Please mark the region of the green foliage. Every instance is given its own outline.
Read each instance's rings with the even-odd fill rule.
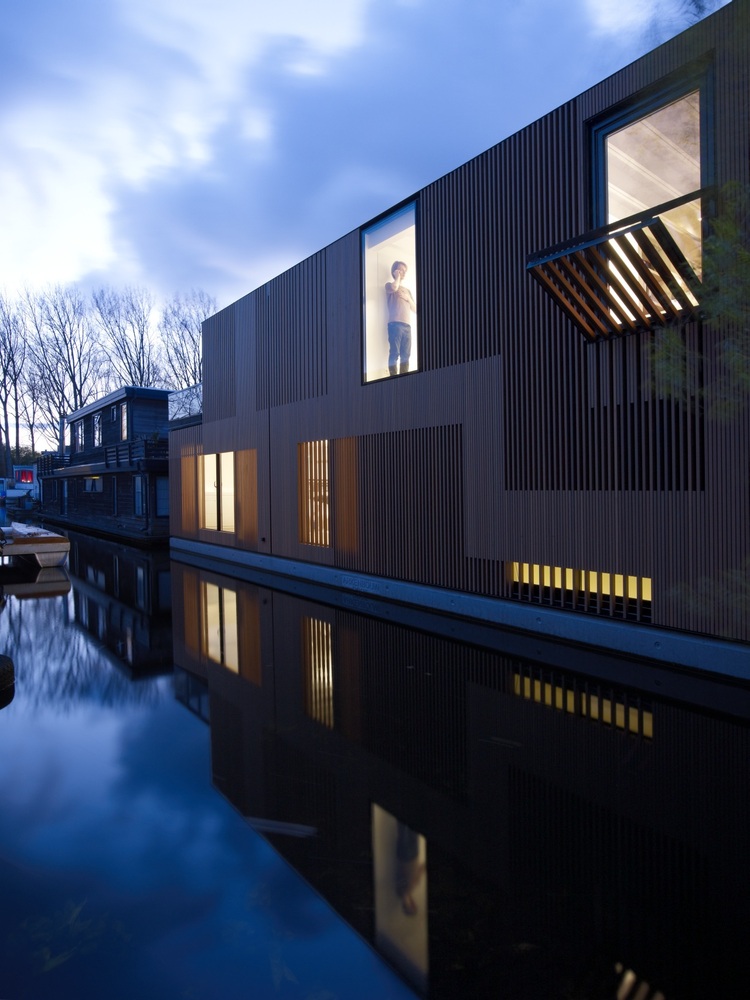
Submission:
[[[724,186],[719,194],[719,211],[711,222],[709,235],[703,246],[703,283],[701,299],[702,316],[708,330],[720,328],[725,335],[714,347],[710,357],[689,348],[680,329],[673,327],[660,332],[653,341],[651,353],[653,389],[660,394],[682,400],[690,399],[702,402],[708,415],[717,419],[730,420],[750,402],[750,187],[733,182]],[[712,373],[709,381],[701,387],[702,374],[709,369]]]

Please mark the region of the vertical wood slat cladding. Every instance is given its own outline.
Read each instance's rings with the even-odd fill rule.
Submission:
[[[181,429],[170,433],[169,459],[170,475],[170,530],[171,534],[187,538],[197,538],[199,525],[199,506],[200,500],[198,466],[199,458],[202,454],[202,429],[198,426]]]
[[[686,394],[654,385],[652,333],[639,333],[589,345],[525,268],[528,254],[588,232],[597,224],[592,187],[591,128],[597,119],[661,89],[686,67],[713,62],[714,87],[706,125],[715,140],[716,181],[750,181],[747,135],[750,106],[748,70],[748,3],[735,3],[416,194],[420,371],[394,379],[362,385],[360,232],[353,232],[236,303],[236,417],[228,421],[219,401],[230,356],[207,364],[204,439],[207,452],[257,448],[258,547],[266,553],[495,597],[507,597],[507,566],[511,561],[652,580],[651,621],[657,625],[750,640],[750,620],[741,598],[750,538],[747,510],[750,414],[745,410],[723,425],[704,406],[704,391],[720,376],[716,348],[733,333],[728,324],[694,321],[679,328],[687,348],[706,358]],[[298,530],[297,444],[308,441],[329,441],[331,546],[301,545]],[[181,531],[192,537],[198,506],[185,511]],[[252,548],[252,531],[236,545]],[[207,328],[207,354],[217,335]]]
[[[366,572],[407,581],[433,580],[445,586],[461,587],[463,582],[462,432],[458,425],[363,436],[360,440],[361,552],[358,568]]]
[[[256,365],[257,406],[264,409],[325,395],[327,391],[327,350],[325,252],[319,252],[270,282],[256,294],[257,361]]]
[[[206,422],[233,417],[236,411],[235,306],[229,306],[205,321],[203,329],[204,346],[202,363],[204,380],[203,397],[203,415]]]

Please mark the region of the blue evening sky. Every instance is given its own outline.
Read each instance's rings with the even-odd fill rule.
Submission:
[[[622,67],[687,24],[681,0],[417,0],[211,0],[28,0],[5,7],[0,42],[0,181],[0,289],[8,293],[60,283],[144,285],[161,297],[200,286],[226,304]]]

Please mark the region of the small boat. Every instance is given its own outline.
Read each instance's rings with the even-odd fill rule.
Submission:
[[[39,567],[56,567],[65,566],[70,548],[69,539],[37,526],[13,522],[12,525],[0,526],[0,555],[34,559]]]

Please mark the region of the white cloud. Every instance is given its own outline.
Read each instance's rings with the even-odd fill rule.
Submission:
[[[14,81],[15,100],[6,98],[0,117],[0,216],[7,237],[0,246],[0,273],[7,288],[71,281],[93,269],[106,268],[116,255],[112,221],[115,193],[123,188],[142,189],[159,177],[204,169],[216,156],[213,140],[217,130],[230,122],[247,143],[261,147],[273,138],[273,118],[252,92],[253,68],[272,46],[294,40],[295,60],[286,70],[293,73],[321,73],[331,56],[361,42],[363,19],[368,0],[349,0],[344,5],[327,0],[280,0],[264,5],[248,5],[246,0],[215,0],[211,5],[186,3],[182,0],[117,0],[102,10],[116,22],[101,25],[94,45],[71,23],[68,35],[44,39],[34,33],[34,11],[17,13],[15,45],[27,53],[28,78]]]

